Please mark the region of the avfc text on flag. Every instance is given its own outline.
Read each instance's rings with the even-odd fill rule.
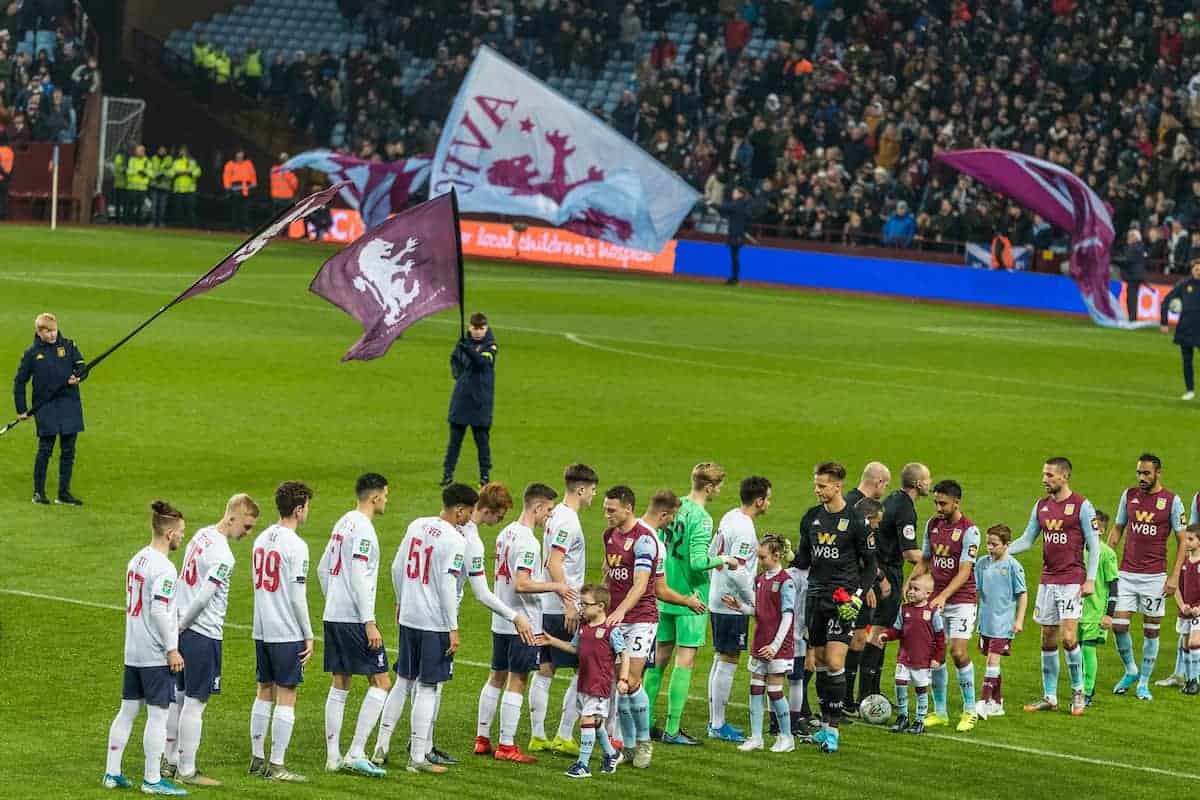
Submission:
[[[399,214],[372,230],[328,260],[313,279],[310,290],[347,312],[363,325],[363,337],[343,356],[342,361],[374,359],[385,354],[393,341],[406,329],[421,318],[461,304],[463,296],[462,266],[457,209],[453,193],[447,193]]]
[[[430,193],[457,190],[461,210],[533,217],[577,233],[646,251],[659,252],[700,198],[698,192],[636,145],[488,47],[481,47],[450,110],[433,162]]]
[[[280,166],[283,170],[292,171],[309,168],[326,173],[332,183],[345,181],[341,193],[343,200],[352,208],[358,210],[368,230],[382,223],[394,212],[407,207],[410,196],[421,189],[429,176],[431,160],[426,156],[415,156],[393,162],[373,162],[323,149],[317,149],[298,154]]]

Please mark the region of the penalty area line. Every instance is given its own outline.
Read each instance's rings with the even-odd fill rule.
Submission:
[[[1175,778],[1200,781],[1200,775],[1186,772],[1109,760],[1023,746],[933,733],[926,733],[925,737],[958,744],[1001,750],[1046,758],[1061,759],[1097,766],[1121,769]],[[16,596],[111,611],[125,611],[123,606],[16,589],[0,588],[0,594]],[[491,669],[487,663],[455,658],[455,663],[470,667]],[[861,724],[855,726],[856,730],[866,729],[887,732],[885,727]],[[226,622],[225,627],[241,630],[250,630],[251,626],[242,624]],[[569,676],[563,672],[556,672],[555,679],[569,680]],[[690,700],[707,703],[707,698],[691,695]],[[729,706],[745,708],[748,704],[730,701]],[[313,636],[316,642],[323,642],[321,637]]]

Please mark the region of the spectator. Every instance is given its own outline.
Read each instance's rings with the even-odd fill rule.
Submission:
[[[7,135],[0,131],[0,220],[7,219],[7,202],[15,155],[12,149],[9,145]]]
[[[1000,269],[1011,272],[1014,266],[1014,259],[1012,243],[1004,229],[1000,228],[995,231],[991,245],[991,269]]]
[[[907,203],[900,200],[896,205],[894,213],[888,217],[883,229],[882,242],[884,246],[907,248],[911,246],[915,233],[915,222],[909,211]]]
[[[1138,297],[1140,287],[1145,278],[1146,272],[1146,249],[1143,244],[1140,232],[1135,228],[1131,228],[1127,234],[1120,271],[1122,281],[1126,282],[1126,307],[1129,321],[1137,321]]]
[[[133,155],[128,159],[125,172],[127,204],[124,215],[124,221],[135,226],[141,225],[144,220],[145,208],[152,172],[150,160],[146,154],[146,147],[139,143],[134,149]]]
[[[245,159],[245,152],[239,148],[231,160],[227,161],[223,168],[223,183],[230,212],[231,225],[234,230],[248,232],[250,228],[249,217],[249,195],[257,186],[257,177],[253,163]]]
[[[277,163],[271,167],[270,176],[270,192],[273,211],[276,215],[294,203],[298,187],[298,178],[294,172],[282,170],[282,166],[289,160],[289,154],[285,152],[280,152]]]
[[[642,31],[642,25],[634,4],[629,2],[625,7],[620,19],[619,30],[620,30],[619,41],[622,58],[626,60],[632,59],[636,52],[636,46]]]
[[[257,100],[261,97],[264,71],[261,51],[254,40],[249,40],[241,59],[241,78],[243,90],[251,97]]]
[[[172,203],[176,224],[183,225],[194,228],[198,226],[196,214],[196,194],[199,177],[202,173],[199,164],[192,158],[186,145],[181,145],[171,167],[172,181]]]
[[[160,145],[157,149],[156,153],[150,160],[151,179],[150,184],[150,195],[152,210],[152,225],[157,228],[165,226],[167,217],[168,201],[173,185],[173,160],[166,145]]]
[[[1168,263],[1166,272],[1174,274],[1184,273],[1191,261],[1191,237],[1179,218],[1169,218],[1170,229],[1171,233],[1168,244]]]
[[[35,131],[35,140],[65,144],[74,143],[76,136],[76,120],[75,111],[68,99],[64,97],[63,90],[55,88],[52,94],[52,99],[48,107],[41,114],[39,129]]]

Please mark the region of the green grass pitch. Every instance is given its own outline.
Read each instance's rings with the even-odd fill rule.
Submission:
[[[1072,320],[745,287],[739,289],[642,277],[473,263],[467,269],[467,306],[490,314],[499,343],[494,476],[517,489],[534,479],[559,486],[563,466],[578,459],[596,467],[605,486],[626,482],[642,495],[664,485],[683,491],[693,463],[712,458],[727,467],[732,479],[711,509],[716,517],[736,503],[736,481],[753,471],[773,479],[776,503],[758,528],[794,535],[802,512],[812,504],[811,466],[836,457],[856,476],[864,461],[926,461],[937,478],[956,477],[965,487],[964,511],[982,526],[1003,521],[1020,531],[1040,490],[1041,461],[1060,452],[1075,460],[1074,487],[1111,512],[1143,449],[1163,457],[1165,483],[1188,498],[1200,483],[1200,444],[1192,434],[1196,410],[1178,401],[1178,355],[1161,334],[1112,332]],[[338,359],[360,333],[355,322],[305,290],[329,248],[277,242],[247,264],[232,282],[167,314],[96,372],[84,386],[87,431],[80,439],[75,490],[88,504],[80,509],[29,504],[33,436],[27,424],[0,440],[0,625],[0,797],[99,797],[107,731],[121,691],[123,564],[148,539],[148,501],[166,497],[188,514],[188,532],[217,520],[228,495],[245,489],[269,509],[272,490],[282,479],[304,479],[317,490],[305,536],[316,559],[336,518],[351,506],[355,476],[376,469],[391,479],[393,501],[377,525],[388,563],[411,518],[436,512],[450,378],[447,361],[459,324],[454,312],[420,322],[379,361],[343,365]],[[1111,644],[1102,653],[1096,705],[1083,717],[1023,714],[1019,705],[1040,692],[1037,632],[1031,620],[1004,665],[1009,717],[981,723],[974,733],[900,737],[859,724],[844,732],[842,753],[742,754],[722,743],[687,750],[658,746],[651,771],[625,770],[567,786],[565,759],[550,757],[528,768],[470,756],[477,699],[491,649],[487,613],[467,595],[456,676],[446,689],[437,742],[465,762],[440,779],[394,771],[381,782],[324,773],[323,706],[328,684],[318,650],[301,691],[288,764],[313,780],[305,787],[280,787],[247,778],[249,712],[254,690],[253,649],[246,627],[227,630],[222,692],[208,707],[199,764],[228,785],[210,796],[349,798],[378,794],[483,798],[713,795],[786,797],[816,789],[831,797],[922,797],[953,787],[955,797],[1160,797],[1200,778],[1192,752],[1197,701],[1160,688],[1152,705],[1108,693],[1121,668]],[[223,256],[235,243],[226,237],[95,229],[44,230],[6,225],[0,232],[0,311],[5,361],[14,371],[38,311],[53,310],[87,356],[95,356]],[[251,619],[248,540],[241,542],[228,621],[244,627]],[[684,728],[703,732],[709,651],[698,662]],[[598,576],[602,520],[598,502],[582,516],[589,539],[589,577]],[[391,652],[395,645],[390,580],[381,575],[380,619]],[[1176,647],[1171,603],[1156,679],[1170,672]],[[126,753],[125,774],[141,779],[140,719]],[[733,722],[746,723],[744,667],[734,687]],[[342,737],[347,745],[364,687],[355,684]],[[458,477],[474,479],[474,450],[468,439]],[[309,603],[319,631],[322,599],[314,581]],[[556,681],[549,719],[554,726],[564,681]],[[1040,556],[1023,556],[1032,588]],[[951,678],[950,711],[958,712],[957,683]]]

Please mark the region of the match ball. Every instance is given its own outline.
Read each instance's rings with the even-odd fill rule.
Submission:
[[[886,697],[880,694],[873,694],[863,699],[859,707],[860,715],[863,720],[871,724],[881,725],[890,720],[892,713],[892,705]]]
[[[1168,308],[1171,313],[1177,314],[1181,312],[1182,308],[1182,302],[1180,298],[1174,298],[1169,301]]]

